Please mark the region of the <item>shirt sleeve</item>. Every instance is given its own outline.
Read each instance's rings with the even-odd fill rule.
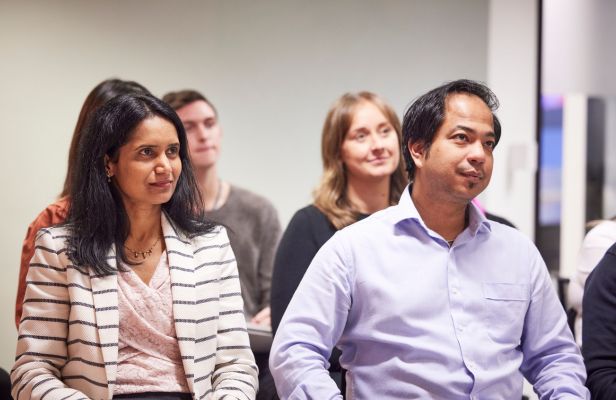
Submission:
[[[555,291],[546,266],[537,250],[533,247],[530,254],[531,276],[531,298],[528,310],[526,314],[521,344],[524,357],[520,370],[542,399],[589,399],[590,395],[584,385],[586,376],[582,357],[569,328],[564,310]]]
[[[588,376],[587,385],[591,392],[593,399],[616,399],[616,244],[605,255],[589,278],[587,282],[583,303],[584,309],[583,350]]]
[[[271,285],[271,311],[272,333],[276,334],[278,327],[290,301],[305,273],[319,248],[314,238],[311,222],[304,210],[300,210],[293,217],[289,223],[279,244],[275,259]]]
[[[59,251],[50,233],[44,233],[38,237],[32,262],[39,265],[35,268],[29,268],[26,280],[37,284],[29,285],[26,291],[23,312],[23,322],[19,327],[19,332],[15,365],[11,373],[12,389],[12,396],[15,400],[51,398],[87,398],[84,394],[74,389],[67,387],[59,377],[68,357],[68,351],[66,342],[68,335],[68,327],[67,323],[70,310],[66,266],[62,264],[58,255]]]
[[[351,267],[346,260],[342,236],[338,233],[322,247],[315,257],[293,297],[281,322],[273,343],[270,355],[270,369],[274,378],[280,399],[343,399],[336,384],[330,377],[328,371],[328,360],[333,348],[344,330],[351,304],[351,284],[352,278]]]

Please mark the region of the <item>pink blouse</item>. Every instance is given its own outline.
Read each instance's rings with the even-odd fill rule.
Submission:
[[[190,392],[185,376],[175,331],[173,313],[169,266],[166,252],[163,253],[148,285],[128,266],[128,271],[118,273],[119,339],[117,377],[113,394],[120,394],[146,392]]]

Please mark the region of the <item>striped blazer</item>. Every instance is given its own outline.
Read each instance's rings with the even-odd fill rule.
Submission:
[[[67,231],[61,227],[41,230],[36,242],[35,253],[29,267],[22,319],[20,323],[15,365],[11,373],[12,393],[15,400],[34,399],[112,399],[116,377],[118,350],[118,290],[117,275],[97,276],[89,269],[73,265],[66,254]],[[171,287],[176,334],[188,385],[195,399],[254,399],[257,388],[257,372],[246,329],[237,268],[225,229],[217,226],[211,233],[191,238],[182,234],[163,213],[162,227],[170,268]],[[111,265],[116,266],[113,248],[108,258]]]

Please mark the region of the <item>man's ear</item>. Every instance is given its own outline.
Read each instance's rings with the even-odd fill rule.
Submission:
[[[416,142],[409,142],[407,146],[407,150],[409,151],[410,155],[414,162],[417,167],[423,167],[423,162],[427,156],[425,147],[423,142],[418,141]]]

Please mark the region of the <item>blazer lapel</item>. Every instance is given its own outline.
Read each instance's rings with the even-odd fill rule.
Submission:
[[[195,394],[194,381],[195,376],[194,363],[195,352],[196,322],[194,313],[196,297],[194,262],[192,245],[186,237],[178,232],[163,212],[161,223],[169,262],[171,287],[173,302],[173,314],[177,339],[185,373],[190,390]]]
[[[90,269],[90,276],[93,298],[94,311],[101,349],[107,377],[110,399],[113,394],[113,386],[115,382],[117,369],[118,349],[119,316],[118,307],[118,291],[117,275],[99,276]],[[107,262],[116,269],[115,248],[113,245],[107,256]]]

